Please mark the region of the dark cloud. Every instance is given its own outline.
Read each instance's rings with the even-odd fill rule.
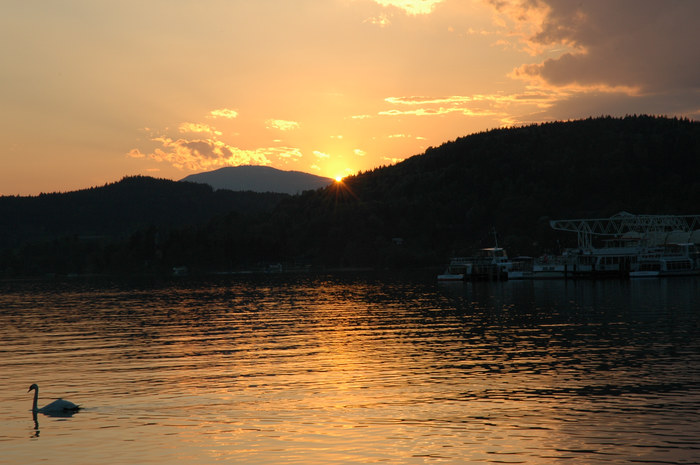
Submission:
[[[521,77],[539,77],[552,86],[570,86],[624,88],[633,88],[642,93],[674,92],[679,90],[700,91],[700,22],[700,1],[690,0],[589,0],[578,2],[567,0],[542,0],[549,8],[540,31],[528,39],[535,45],[565,44],[576,50],[535,65],[522,66],[517,72]],[[521,2],[522,8],[532,8],[534,1]]]
[[[631,96],[622,92],[594,92],[578,92],[555,101],[544,110],[525,115],[521,115],[517,118],[518,124],[525,124],[546,121],[558,121],[608,115],[620,117],[628,115],[641,114],[687,117],[693,119],[700,119],[700,93],[670,92],[658,94],[649,94],[641,96]]]
[[[192,156],[203,159],[214,159],[227,158],[232,155],[232,151],[226,146],[217,146],[216,142],[212,140],[196,140],[192,141],[180,140],[175,143],[178,146],[186,149]]]

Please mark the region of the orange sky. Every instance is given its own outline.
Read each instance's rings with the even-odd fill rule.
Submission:
[[[658,114],[696,118],[700,116],[699,2],[679,0],[407,0],[126,0],[115,2],[68,0],[57,2],[7,0],[0,21],[0,137],[1,145],[0,194],[29,194],[80,189],[115,181],[126,175],[143,174],[173,179],[225,166],[258,164],[334,177],[390,164],[455,138],[496,127],[603,115]]]

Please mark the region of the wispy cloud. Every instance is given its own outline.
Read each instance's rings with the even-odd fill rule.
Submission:
[[[223,108],[224,109],[220,109],[212,110],[210,113],[210,117],[216,118],[220,118],[233,119],[238,117],[238,113],[236,110]]]
[[[364,21],[366,23],[372,24],[381,27],[386,27],[390,25],[391,25],[391,21],[389,17],[385,14],[383,14],[377,17],[373,17],[369,18]]]
[[[436,6],[445,0],[373,0],[378,4],[385,7],[395,7],[410,15],[420,15],[432,13]]]
[[[461,96],[439,97],[406,96],[404,97],[389,97],[385,99],[386,102],[399,105],[418,105],[441,104],[460,104],[473,101],[476,98],[472,96]]]
[[[213,136],[219,136],[223,134],[211,126],[206,124],[200,123],[193,123],[187,122],[185,123],[181,123],[178,128],[181,133],[200,133],[207,134]]]
[[[414,136],[410,134],[396,133],[398,134],[393,134],[386,136],[390,139],[411,139],[420,140],[424,140],[427,138],[420,136]]]
[[[448,105],[451,107],[461,107],[466,105],[481,104],[493,105],[497,106],[516,102],[535,101],[543,102],[550,99],[556,95],[551,91],[539,90],[528,91],[508,94],[504,93],[488,94],[475,94],[467,96],[427,97],[414,96],[396,97],[390,97],[385,99],[386,102],[396,105],[417,106]]]
[[[319,159],[325,159],[330,158],[330,155],[323,152],[318,151],[314,151],[313,154]]]
[[[289,163],[301,159],[303,154],[300,148],[285,146],[271,146],[252,149],[244,149],[231,145],[224,141],[223,133],[208,123],[184,122],[179,125],[177,130],[181,137],[169,134],[167,128],[162,135],[151,136],[151,141],[158,145],[154,150],[144,152],[136,147],[127,153],[129,158],[146,159],[167,163],[180,170],[197,171],[209,170],[221,167],[249,164],[256,165],[268,165],[274,162]],[[287,131],[298,128],[299,122],[271,119],[266,121],[267,127]],[[224,108],[211,111],[206,117],[231,119],[239,117],[237,111]],[[145,132],[153,134],[155,130],[146,127]],[[275,143],[282,142],[276,139]]]
[[[386,98],[385,102],[391,104],[394,108],[379,111],[378,116],[388,117],[405,116],[428,117],[434,116],[457,115],[469,117],[495,117],[505,124],[509,123],[515,114],[529,113],[535,111],[541,111],[551,106],[560,99],[565,98],[570,94],[570,90],[540,89],[535,89],[511,94],[502,93],[490,94],[459,95],[442,97],[414,96],[392,97]]]
[[[395,164],[401,162],[405,160],[404,158],[396,158],[386,157],[382,157],[382,161],[383,160],[391,164]]]
[[[476,109],[457,107],[439,107],[435,108],[423,108],[408,110],[391,109],[391,110],[380,111],[378,114],[384,116],[404,116],[408,115],[417,116],[437,116],[458,113],[467,116],[493,116],[498,114],[498,112],[487,109]]]
[[[150,153],[145,153],[136,148],[127,153],[127,157],[139,159],[149,159],[159,162],[165,162],[180,170],[199,171],[215,169],[220,167],[246,165],[270,165],[273,159],[285,163],[300,160],[303,156],[301,149],[294,147],[267,147],[250,150],[238,148],[214,139],[174,139],[166,137],[157,137],[152,140],[161,145]]]
[[[265,122],[268,128],[276,129],[282,131],[289,131],[300,128],[300,125],[298,122],[278,119],[269,119]]]
[[[129,151],[126,155],[130,158],[141,159],[147,158],[149,156],[138,149],[134,148]]]
[[[303,157],[302,151],[298,148],[292,147],[276,147],[267,149],[268,153],[276,156],[280,159],[286,161],[297,160]]]
[[[209,170],[221,167],[242,165],[246,164],[267,165],[271,163],[268,156],[274,153],[274,149],[243,150],[229,145],[221,141],[209,139],[173,139],[166,137],[160,137],[153,140],[161,144],[161,148],[157,148],[151,153],[145,154],[136,149],[131,150],[127,155],[133,158],[149,158],[158,162],[166,162],[178,169],[193,171]]]

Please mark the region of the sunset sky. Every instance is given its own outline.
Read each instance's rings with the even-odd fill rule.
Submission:
[[[461,136],[499,127],[603,115],[649,114],[700,118],[700,1],[680,0],[124,0],[4,0],[0,22],[0,139],[1,143],[0,194],[9,195],[73,190],[114,182],[126,175],[142,174],[178,180],[193,173],[246,163],[336,177],[391,164]]]

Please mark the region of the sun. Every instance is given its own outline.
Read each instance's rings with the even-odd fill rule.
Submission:
[[[343,178],[343,176],[337,175],[339,176],[335,176],[335,178],[334,178],[336,182],[342,182]]]

